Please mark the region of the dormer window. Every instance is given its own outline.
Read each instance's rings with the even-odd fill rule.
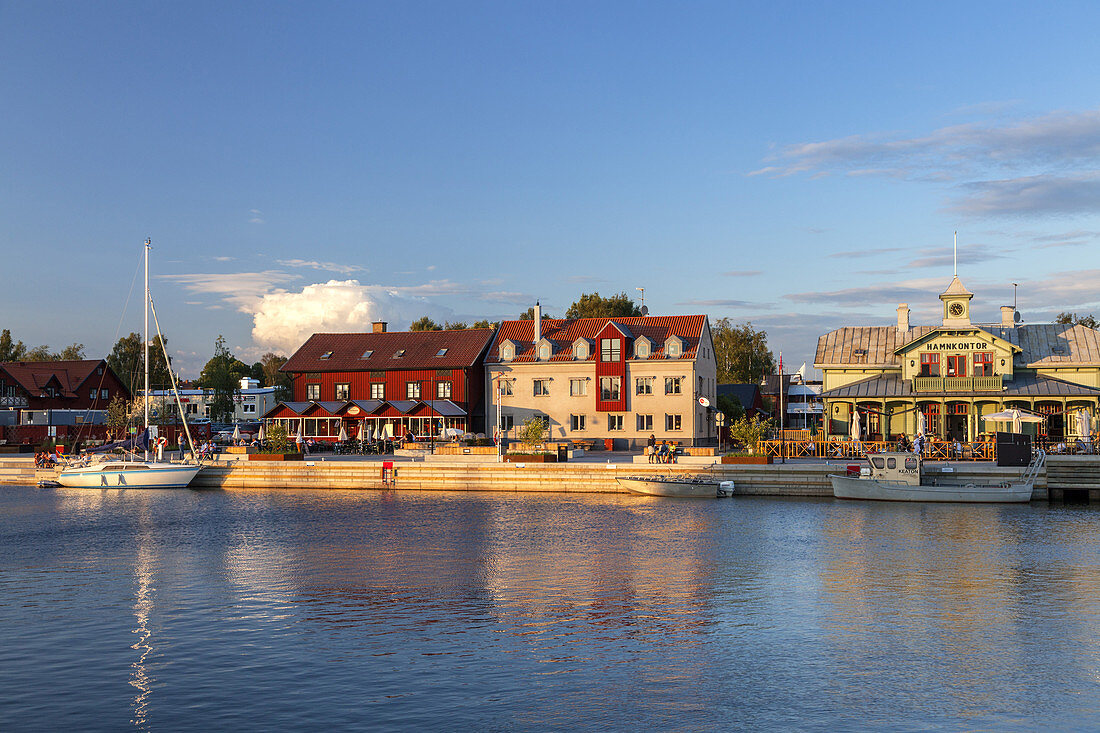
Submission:
[[[588,342],[583,339],[579,339],[573,343],[573,355],[575,360],[587,360],[589,355]]]
[[[448,351],[448,348],[440,348],[435,355],[437,357],[441,357],[445,355]]]
[[[665,348],[665,353],[668,358],[679,358],[682,354],[682,345],[680,340],[677,336],[672,336],[666,341]]]
[[[373,354],[373,350],[367,350],[362,354],[361,359],[367,359],[371,358]]]
[[[393,358],[397,359],[398,358],[403,358],[405,354],[406,349],[400,349],[394,354]]]
[[[513,359],[515,354],[514,347],[511,343],[504,343],[500,349],[500,357],[502,361],[509,361]]]
[[[549,360],[551,355],[551,350],[549,344],[542,344],[539,348],[539,360]]]
[[[634,347],[634,353],[636,358],[648,358],[651,353],[650,343],[648,339],[644,337],[642,337],[635,340]]]
[[[320,357],[320,359],[325,360],[329,359],[332,357],[333,353],[332,351],[325,351]]]

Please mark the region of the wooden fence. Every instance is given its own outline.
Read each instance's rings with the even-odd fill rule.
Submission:
[[[897,443],[890,441],[840,441],[817,439],[796,441],[764,440],[757,444],[757,453],[777,458],[863,459],[867,454],[897,450]],[[922,447],[923,458],[934,460],[958,460],[991,461],[995,459],[995,442],[971,442],[958,444],[952,441],[929,440]]]

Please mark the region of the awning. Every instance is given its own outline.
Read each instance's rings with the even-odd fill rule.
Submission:
[[[451,400],[429,400],[424,402],[437,415],[444,417],[467,417],[467,412]]]

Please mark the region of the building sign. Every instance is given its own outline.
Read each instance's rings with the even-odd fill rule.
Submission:
[[[970,342],[966,341],[957,341],[953,342],[945,342],[931,343],[921,347],[925,351],[956,351],[979,350],[987,350],[992,349],[992,345],[979,341]]]
[[[353,415],[357,415],[361,412],[360,408],[356,406],[353,406],[347,410],[348,414]]]

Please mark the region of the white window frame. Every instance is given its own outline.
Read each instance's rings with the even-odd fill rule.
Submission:
[[[636,395],[644,396],[653,394],[653,383],[655,378],[651,376],[636,377]]]
[[[321,396],[320,392],[321,388],[321,383],[312,383],[306,385],[306,401],[319,401]]]
[[[665,415],[666,418],[665,425],[666,432],[678,432],[682,430],[682,415],[678,413],[673,414],[667,413]]]
[[[625,424],[624,415],[620,414],[609,414],[607,417],[608,423],[607,430],[610,432],[620,432],[625,430]]]
[[[334,399],[337,401],[346,401],[350,400],[350,383],[338,383],[334,385]],[[341,398],[341,388],[345,388],[343,390],[345,394]]]
[[[637,431],[653,431],[653,414],[637,414],[636,417]]]
[[[533,396],[547,396],[550,394],[549,387],[549,378],[533,379]]]
[[[512,380],[506,379],[501,379],[499,382],[499,392],[501,397],[509,396],[513,396],[514,392],[513,387]]]
[[[370,395],[372,400],[373,399],[385,400],[385,382],[372,382]]]
[[[586,419],[586,415],[582,414],[570,414],[570,428],[571,432],[583,432],[587,430]]]
[[[621,384],[621,378],[617,376],[600,377],[600,401],[619,401],[622,395]]]
[[[421,385],[420,381],[410,381],[406,383],[406,399],[420,399],[421,395]]]
[[[665,395],[677,395],[682,394],[682,377],[665,377]]]
[[[570,378],[570,396],[574,397],[587,395],[587,386],[588,380],[585,378]]]
[[[453,383],[450,381],[441,381],[437,383],[437,399],[449,399],[452,397],[453,387]]]
[[[600,340],[600,361],[607,363],[615,363],[621,361],[621,352],[622,340],[614,338],[605,338]]]

